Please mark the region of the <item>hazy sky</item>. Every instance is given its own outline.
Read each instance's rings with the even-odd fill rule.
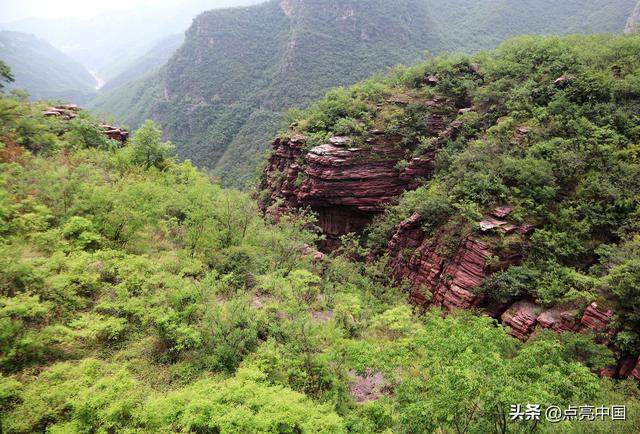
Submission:
[[[181,3],[185,0],[0,0],[0,22],[8,22],[30,17],[45,18],[75,17],[80,18],[88,18],[112,10],[123,10],[142,5],[157,5]]]

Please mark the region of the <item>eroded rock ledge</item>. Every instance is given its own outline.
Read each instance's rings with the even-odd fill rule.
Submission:
[[[398,225],[386,251],[389,256],[393,275],[399,280],[406,280],[411,288],[410,300],[413,304],[424,307],[434,305],[447,310],[476,308],[495,318],[508,327],[511,335],[523,341],[529,339],[538,327],[559,332],[592,332],[596,334],[600,343],[609,345],[616,333],[612,323],[614,312],[601,307],[594,301],[580,314],[577,309],[557,306],[546,308],[526,299],[507,304],[492,303],[476,291],[484,279],[494,272],[519,263],[523,257],[518,250],[505,251],[496,248],[496,231],[504,233],[518,233],[525,237],[534,229],[529,225],[516,225],[496,219],[504,210],[498,208],[486,219],[478,223],[480,234],[472,232],[462,236],[452,247],[452,239],[443,229],[433,236],[427,236],[421,227],[422,219],[417,213]],[[640,379],[640,358],[624,357],[617,365],[602,369],[601,375],[622,378],[630,376]]]
[[[393,202],[406,190],[413,189],[420,185],[420,179],[429,177],[433,168],[433,157],[427,156],[412,159],[403,167],[398,167],[398,162],[404,158],[406,150],[400,145],[398,137],[390,137],[380,134],[372,134],[364,146],[354,146],[347,137],[333,137],[325,144],[314,147],[305,152],[306,138],[297,134],[288,140],[278,139],[272,145],[274,150],[264,174],[261,189],[269,194],[260,202],[264,211],[268,204],[280,203],[280,207],[290,209],[310,207],[318,216],[318,223],[327,238],[322,248],[329,251],[336,246],[341,236],[353,232],[360,233],[372,221],[375,216],[383,211],[386,204]]]
[[[43,111],[43,116],[59,118],[66,121],[70,121],[76,118],[82,109],[74,104],[67,104],[65,105],[61,105],[50,107]],[[122,144],[126,143],[129,138],[129,132],[124,129],[107,124],[101,124],[100,127],[104,135],[111,139],[119,142]]]

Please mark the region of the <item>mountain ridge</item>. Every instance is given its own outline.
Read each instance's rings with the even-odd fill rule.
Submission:
[[[95,79],[82,65],[63,53],[47,42],[33,35],[19,32],[0,31],[0,58],[7,63],[15,75],[16,81],[8,86],[8,89],[24,88],[34,99],[45,99],[60,100],[67,102],[85,103],[94,96],[96,83]]]

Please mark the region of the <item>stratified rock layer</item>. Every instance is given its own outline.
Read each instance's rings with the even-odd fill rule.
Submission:
[[[614,312],[610,310],[605,310],[600,308],[597,303],[593,303],[587,307],[581,320],[581,324],[585,327],[592,330],[597,332],[602,331],[606,329],[614,314]]]
[[[395,232],[388,245],[387,250],[394,276],[399,280],[406,279],[410,282],[412,290],[412,301],[417,304],[426,304],[431,302],[448,310],[459,309],[467,309],[483,305],[485,300],[474,290],[493,269],[488,266],[489,259],[494,256],[498,258],[494,268],[499,269],[520,262],[520,254],[516,251],[496,255],[488,239],[471,234],[464,236],[458,241],[443,231],[432,237],[427,237],[421,227],[422,219],[418,213],[398,225]],[[456,243],[451,253],[452,242]]]
[[[487,225],[487,221],[496,219],[490,216],[478,223],[479,235],[469,232],[465,235],[454,235],[442,229],[433,236],[427,236],[422,228],[422,216],[415,214],[398,225],[386,249],[393,275],[400,281],[407,280],[411,287],[410,301],[417,305],[436,305],[448,310],[478,308],[484,309],[486,313],[498,319],[509,328],[511,334],[518,339],[527,340],[536,327],[548,329],[558,332],[578,332],[584,330],[600,334],[608,332],[602,339],[602,343],[608,343],[612,333],[609,329],[614,315],[614,311],[603,309],[594,302],[586,308],[581,318],[575,309],[558,306],[547,309],[531,301],[520,300],[512,304],[489,303],[477,290],[485,278],[495,271],[505,269],[522,261],[520,250],[506,251],[496,248],[498,234],[517,234],[524,237],[532,231],[532,226],[525,224],[517,226],[507,221],[500,221],[496,224]],[[492,211],[493,216],[508,217],[513,208],[505,206]]]
[[[416,188],[419,184],[419,179],[431,176],[433,158],[426,156],[412,159],[405,167],[399,168],[397,163],[404,158],[406,151],[399,144],[399,139],[377,134],[373,134],[364,146],[353,146],[347,138],[335,137],[326,144],[314,147],[307,152],[303,152],[306,140],[303,136],[297,135],[288,140],[277,139],[273,144],[274,151],[270,159],[263,178],[262,190],[269,192],[269,198],[264,198],[262,206],[266,209],[266,203],[276,203],[281,200],[281,206],[290,209],[310,207],[318,216],[318,223],[327,238],[324,248],[330,249],[336,246],[341,236],[352,232],[359,233],[371,222],[374,216],[382,212],[386,204],[393,202],[406,190]]]

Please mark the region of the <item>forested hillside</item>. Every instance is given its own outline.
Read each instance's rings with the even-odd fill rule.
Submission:
[[[567,37],[521,37],[502,44],[496,51],[472,56],[442,56],[411,68],[401,68],[387,77],[378,77],[349,88],[336,89],[302,113],[295,114],[290,128],[273,143],[274,151],[266,168],[259,195],[263,209],[275,214],[301,208],[313,211],[326,238],[323,247],[328,251],[356,245],[362,258],[386,258],[388,272],[405,285],[413,304],[426,308],[436,305],[447,311],[479,309],[503,323],[518,340],[531,341],[543,330],[580,333],[610,347],[617,362],[609,361],[599,374],[617,378],[640,377],[640,330],[637,289],[640,284],[640,161],[637,154],[640,137],[640,35],[626,36],[599,35]]]
[[[622,32],[626,21],[631,14],[637,0],[603,0],[599,1],[569,0],[560,2],[553,0],[456,0],[446,1],[446,8],[441,0],[427,0],[438,33],[441,37],[442,44],[437,51],[454,52],[458,51],[471,52],[495,47],[510,37],[525,34],[553,34],[566,35],[578,33],[592,33],[605,32],[617,34]]]
[[[12,70],[16,80],[8,87],[25,89],[33,99],[47,99],[69,101],[86,102],[94,96],[96,83],[90,73],[81,65],[46,42],[32,35],[17,32],[1,31],[0,36],[0,57]]]
[[[133,60],[125,61],[125,66],[121,66],[122,71],[109,80],[100,90],[104,93],[144,77],[155,71],[166,64],[167,62],[184,42],[184,34],[177,34],[165,37],[153,44],[149,50]]]
[[[159,74],[148,79],[134,82],[101,96],[92,106],[99,113],[111,115],[134,126],[151,115],[164,126],[168,137],[177,142],[179,157],[191,159],[196,165],[212,169],[228,184],[242,186],[262,159],[266,144],[282,122],[282,111],[291,107],[303,107],[332,86],[349,84],[398,63],[410,63],[422,57],[425,52],[462,51],[473,52],[480,49],[494,47],[509,36],[525,33],[538,33],[621,32],[635,4],[635,0],[572,0],[561,3],[543,0],[477,2],[469,0],[404,0],[400,2],[333,0],[312,1],[298,0],[273,0],[247,9],[210,12],[199,17],[187,34],[186,43]]]
[[[72,121],[42,117],[43,105],[29,105],[8,97],[0,97],[0,163],[0,423],[5,433],[58,432],[208,432],[231,433],[264,432],[374,433],[379,432],[472,432],[570,432],[637,433],[640,422],[636,383],[601,379],[594,373],[612,361],[612,351],[591,341],[590,335],[542,333],[522,344],[489,317],[466,312],[451,313],[412,311],[399,282],[392,280],[386,259],[359,262],[359,249],[347,246],[327,257],[311,247],[319,238],[312,215],[292,210],[273,221],[262,219],[253,200],[244,193],[220,188],[189,163],[177,163],[154,122],[146,122],[125,146],[104,137],[97,122],[83,113]],[[577,403],[628,405],[628,421],[567,421],[554,424],[505,418],[511,403],[533,403],[564,406]],[[418,93],[416,79],[427,69],[444,75],[451,62],[445,58],[389,78]],[[521,42],[507,47],[496,57],[496,72],[514,65],[498,60],[517,47],[535,58],[536,48]],[[318,138],[336,124],[305,121],[301,128],[317,128]],[[625,56],[618,61],[632,90],[635,83]],[[364,113],[362,104],[347,98],[340,109]],[[497,81],[496,86],[528,76],[522,69]],[[453,79],[443,89],[461,89]],[[606,142],[623,152],[619,141]],[[478,143],[468,152],[484,152]],[[530,183],[518,180],[525,193]],[[309,119],[322,115],[315,107]],[[601,155],[617,156],[606,148]]]

